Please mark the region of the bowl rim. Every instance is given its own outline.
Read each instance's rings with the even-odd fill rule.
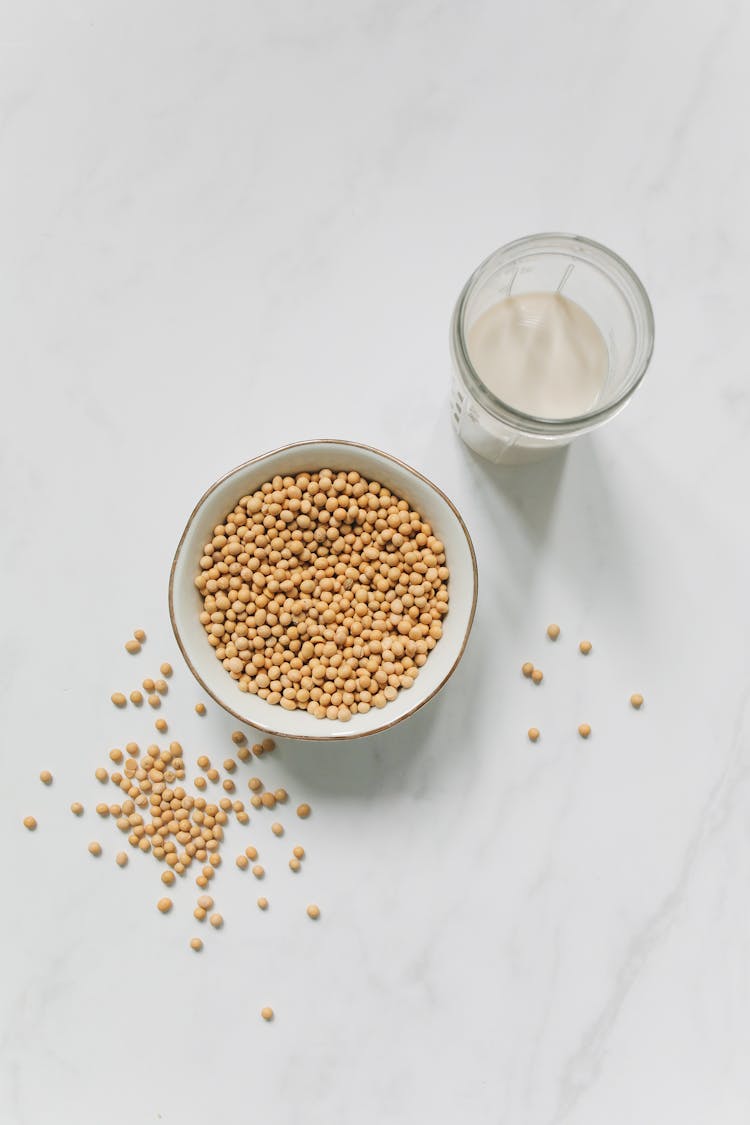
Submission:
[[[409,718],[434,698],[452,676],[464,654],[474,621],[478,595],[478,569],[475,549],[467,527],[456,506],[439,486],[404,461],[373,446],[345,439],[325,438],[291,442],[250,459],[236,466],[215,480],[204,492],[195,505],[187,521],[176,548],[170,571],[168,594],[169,616],[173,632],[182,656],[196,680],[215,703],[243,724],[278,738],[309,742],[334,742],[353,741],[386,731]],[[288,450],[327,445],[345,446],[375,454],[418,478],[437,493],[454,513],[468,545],[472,569],[472,600],[461,645],[452,664],[443,678],[430,693],[399,717],[372,729],[358,733],[315,736],[278,731],[272,727],[250,721],[217,696],[207,685],[189,657],[177,623],[174,606],[174,585],[176,568],[187,536],[199,512],[210,495],[230,477],[241,471]]]

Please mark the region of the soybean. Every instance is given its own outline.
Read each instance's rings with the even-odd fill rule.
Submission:
[[[421,515],[379,482],[362,479],[356,472],[322,470],[273,479],[239,501],[205,545],[194,582],[204,602],[200,619],[217,658],[241,690],[290,711],[303,710],[317,718],[345,721],[396,698],[398,691],[410,687],[442,634],[442,619],[448,611],[448,571],[444,546]],[[290,640],[283,631],[297,626],[290,604],[300,595],[325,640],[322,653],[311,640]],[[269,737],[252,746],[256,756],[274,751],[274,739]],[[341,669],[340,684],[326,688],[328,667]],[[289,643],[295,654],[291,680],[286,679]]]

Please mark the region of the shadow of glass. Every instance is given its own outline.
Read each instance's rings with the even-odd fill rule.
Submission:
[[[623,458],[610,442],[593,435],[581,438],[544,461],[508,469],[485,462],[471,454],[470,467],[483,516],[475,534],[480,566],[480,588],[492,599],[495,620],[500,627],[520,622],[537,577],[554,573],[557,588],[565,593],[569,604],[584,609],[598,599],[615,596],[621,599],[635,598],[640,587],[632,529],[638,522],[623,474]]]
[[[544,541],[568,462],[570,447],[566,446],[549,454],[542,460],[518,466],[497,465],[484,459],[467,448],[467,461],[483,508],[490,513],[501,511],[505,522],[510,511],[524,526],[530,539],[538,545]]]

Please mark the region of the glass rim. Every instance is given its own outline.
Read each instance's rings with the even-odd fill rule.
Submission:
[[[595,426],[614,415],[628,402],[643,379],[653,354],[655,329],[652,306],[644,285],[630,265],[614,251],[600,243],[581,235],[550,232],[526,236],[505,244],[493,251],[473,271],[464,285],[455,305],[451,321],[451,351],[455,364],[472,394],[495,418],[521,431],[542,434],[561,434]],[[464,317],[467,304],[487,267],[497,259],[508,256],[509,264],[526,256],[528,251],[571,252],[584,248],[595,262],[604,260],[614,267],[619,288],[625,293],[631,313],[636,316],[636,336],[641,339],[642,347],[637,349],[629,368],[625,389],[611,402],[579,415],[555,419],[527,413],[507,403],[488,388],[469,359],[464,330]]]

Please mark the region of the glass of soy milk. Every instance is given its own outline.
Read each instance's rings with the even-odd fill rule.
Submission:
[[[620,257],[602,245],[577,235],[541,234],[520,239],[497,250],[470,276],[457,301],[451,324],[451,348],[454,365],[451,410],[457,432],[472,449],[493,462],[509,464],[535,460],[606,422],[624,407],[644,376],[653,350],[654,324],[650,301],[638,277]]]

